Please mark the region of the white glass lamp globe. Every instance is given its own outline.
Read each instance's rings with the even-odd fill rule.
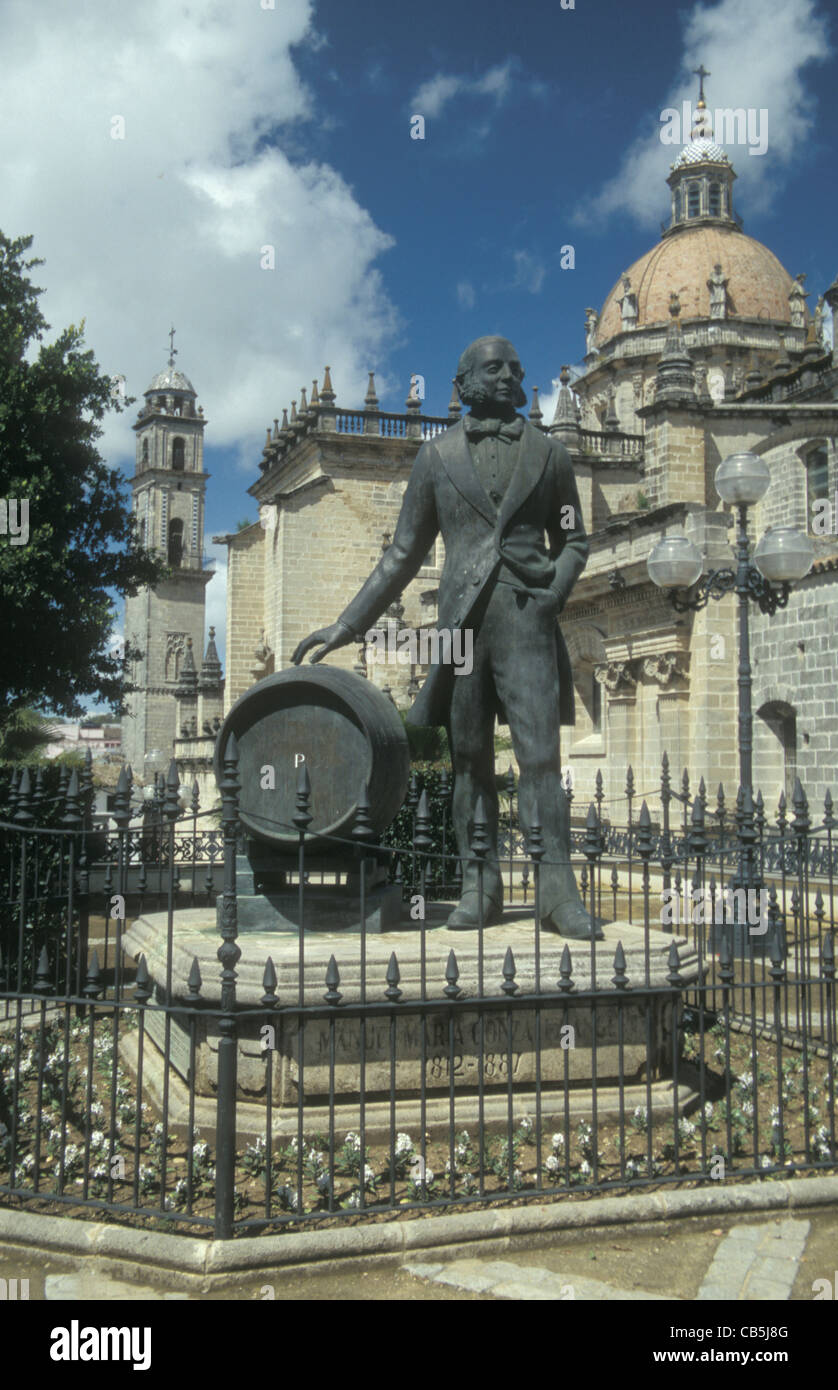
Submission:
[[[681,535],[665,536],[654,548],[647,561],[647,568],[650,578],[659,588],[688,588],[696,582],[702,571],[702,558],[698,548],[685,536]]]
[[[809,537],[791,527],[775,527],[768,529],[755,548],[754,561],[765,578],[772,582],[792,582],[802,579],[810,571],[814,558],[814,549]]]
[[[770,483],[770,470],[762,458],[752,453],[744,452],[731,455],[724,459],[716,470],[714,481],[718,495],[725,503],[750,505],[760,500],[767,490]]]
[[[154,773],[163,773],[167,769],[169,760],[165,752],[159,749],[151,749],[144,755],[143,764],[145,777],[153,781]]]

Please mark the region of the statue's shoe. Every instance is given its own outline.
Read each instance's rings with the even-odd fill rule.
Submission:
[[[580,901],[566,904],[559,904],[548,914],[541,918],[541,928],[558,933],[567,939],[591,940],[592,934],[591,914]],[[603,933],[597,926],[593,939],[598,940],[604,939]]]
[[[449,917],[446,924],[449,929],[458,930],[474,930],[479,928],[480,924],[478,910],[478,895],[476,891],[466,891]],[[483,926],[499,925],[503,919],[502,906],[484,894],[483,903]]]

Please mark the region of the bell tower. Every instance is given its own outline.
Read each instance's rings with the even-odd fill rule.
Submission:
[[[126,599],[125,637],[144,654],[128,672],[135,691],[126,698],[127,715],[123,723],[123,754],[138,780],[147,781],[167,765],[174,752],[178,705],[175,697],[189,641],[197,652],[204,648],[205,592],[213,571],[205,566],[203,552],[206,474],[203,465],[204,416],[191,381],[175,367],[174,327],[171,329],[168,365],[152,379],[133,429],[136,434],[136,466],[132,483],[133,507],[143,544],[166,561],[170,574],[154,589],[144,589]]]

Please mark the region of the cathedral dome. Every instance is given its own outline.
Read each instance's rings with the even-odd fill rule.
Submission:
[[[158,391],[177,392],[187,393],[196,396],[195,390],[190,380],[170,363],[160,372],[156,374],[146,391],[145,395]]]
[[[707,283],[719,263],[728,281],[728,319],[760,319],[786,325],[792,324],[789,297],[794,281],[770,249],[732,226],[700,222],[693,226],[683,225],[676,235],[664,238],[630,267],[626,274],[637,303],[636,330],[669,323],[669,301],[673,291],[679,295],[683,320],[698,318],[710,319],[710,290]],[[625,279],[622,275],[605,300],[596,328],[595,345],[601,347],[624,330],[620,303],[625,292]]]

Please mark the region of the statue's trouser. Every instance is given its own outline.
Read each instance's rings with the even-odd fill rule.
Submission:
[[[503,894],[497,847],[499,806],[495,780],[494,735],[496,700],[499,696],[508,718],[510,734],[520,771],[518,794],[519,824],[528,838],[536,804],[545,852],[540,873],[540,906],[542,918],[561,907],[583,904],[570,863],[569,805],[561,784],[559,746],[559,690],[555,611],[547,592],[528,595],[500,581],[478,612],[479,629],[474,635],[472,672],[454,677],[449,732],[454,769],[453,823],[463,865],[463,894],[477,889],[478,871],[470,850],[477,800],[483,797],[490,848],[484,861],[484,898],[501,906]]]

